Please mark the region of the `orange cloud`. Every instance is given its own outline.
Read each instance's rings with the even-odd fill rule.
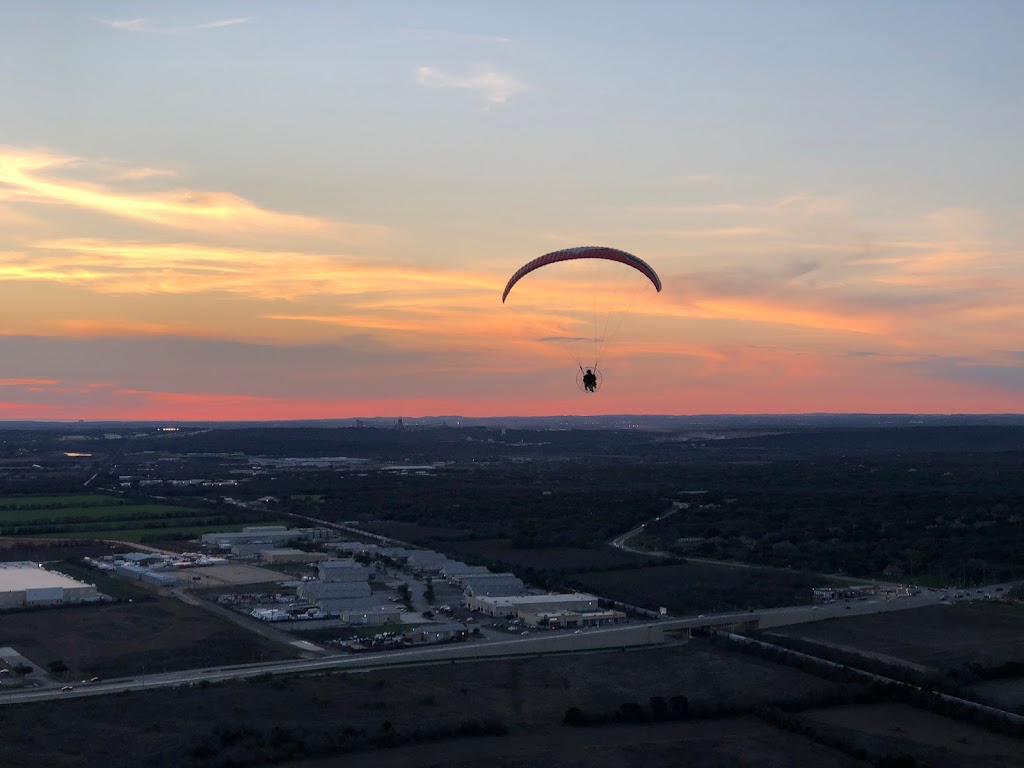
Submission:
[[[481,274],[385,263],[372,263],[347,256],[294,251],[280,251],[208,246],[190,243],[125,242],[80,238],[37,242],[31,252],[0,252],[0,280],[44,280],[76,285],[107,293],[189,293],[224,292],[244,294],[265,299],[292,299],[309,295],[408,294],[429,291],[498,290],[496,280]]]
[[[343,224],[309,216],[271,211],[230,192],[189,189],[170,189],[156,192],[122,191],[97,182],[92,183],[58,175],[59,170],[67,170],[79,163],[77,158],[0,146],[0,184],[5,190],[3,199],[14,202],[69,206],[168,227],[214,233],[266,233],[270,232],[337,237],[377,238],[386,232],[382,226]],[[123,178],[166,176],[167,172],[145,168],[120,172]]]

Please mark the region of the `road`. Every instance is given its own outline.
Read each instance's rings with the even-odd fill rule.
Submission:
[[[50,700],[107,695],[124,692],[217,683],[269,675],[292,674],[350,670],[361,670],[422,664],[453,663],[539,655],[549,653],[584,652],[663,644],[664,630],[656,624],[593,628],[582,634],[560,633],[539,633],[530,636],[481,641],[471,641],[392,651],[354,654],[316,659],[306,659],[195,669],[76,684],[72,690],[61,690],[56,685],[45,689],[15,690],[0,693],[0,705]]]
[[[758,629],[764,629],[827,619],[913,609],[934,605],[948,605],[971,599],[983,599],[986,594],[991,598],[1004,593],[1015,586],[1016,581],[976,588],[973,592],[953,590],[946,592],[933,589],[923,589],[917,595],[888,599],[877,595],[863,598],[854,598],[816,605],[791,606],[753,611],[703,615],[696,617],[673,618],[660,622],[665,629],[693,629],[708,626],[724,626],[756,620]],[[961,600],[952,596],[958,593],[966,595]]]
[[[645,528],[648,523],[644,523],[639,526],[617,537],[608,544],[615,548],[634,554],[656,557],[675,557],[671,553],[638,549],[633,547],[629,546],[628,541],[640,534]],[[654,518],[650,522],[659,521],[674,514],[688,506],[686,503],[674,501],[670,510],[667,512]]]
[[[662,558],[669,557],[678,557],[689,562],[701,563],[726,567],[766,570],[791,571],[792,569],[775,566],[748,563],[744,562],[720,560],[679,555],[661,551],[653,551],[631,547],[628,543],[631,539],[643,532],[649,523],[660,521],[688,507],[688,503],[674,501],[670,510],[640,525],[613,539],[608,545],[631,554]],[[839,580],[850,583],[880,586],[891,582],[852,577],[839,574],[813,574],[825,580]]]
[[[736,612],[675,618],[649,623],[587,628],[578,633],[533,631],[529,636],[509,638],[496,632],[485,632],[485,638],[468,642],[391,651],[188,670],[77,684],[72,691],[61,691],[56,683],[46,688],[0,692],[0,705],[35,701],[103,695],[129,691],[223,682],[272,674],[289,674],[378,668],[430,663],[451,663],[561,653],[585,652],[663,644],[666,631],[708,628],[723,628],[756,621],[759,628],[768,628],[833,618],[901,610],[959,602],[940,590],[923,590],[917,595],[889,600],[882,598],[855,599],[817,606],[795,606],[747,612]],[[977,589],[964,599],[999,595],[1017,584],[1003,583]]]

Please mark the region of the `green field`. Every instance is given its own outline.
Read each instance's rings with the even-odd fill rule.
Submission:
[[[65,496],[30,496],[0,497],[0,536],[75,539],[101,539],[136,542],[180,537],[184,535],[196,536],[202,533],[239,530],[246,525],[263,524],[287,524],[288,521],[274,520],[230,506],[221,507],[126,503],[115,496],[74,494]]]
[[[118,497],[114,496],[95,494],[82,494],[78,495],[54,496],[0,496],[0,511],[9,508],[30,508],[38,506],[42,508],[100,506],[120,505],[123,501]]]
[[[176,537],[181,534],[192,534],[196,537],[203,533],[209,533],[231,531],[240,531],[244,525],[254,524],[267,525],[288,525],[293,521],[281,520],[261,520],[253,523],[235,524],[197,523],[190,525],[167,527],[132,528],[110,528],[82,531],[70,530],[60,533],[41,534],[39,538],[72,539],[92,540],[97,539],[130,542],[142,542],[155,541]]]
[[[151,504],[135,505],[123,505],[117,504],[101,506],[72,506],[38,509],[30,509],[20,508],[12,510],[0,509],[0,530],[18,526],[27,526],[56,523],[70,525],[108,520],[153,519],[200,516],[209,514],[207,510],[187,507]]]

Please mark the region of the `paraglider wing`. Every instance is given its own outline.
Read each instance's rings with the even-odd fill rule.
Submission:
[[[629,253],[614,248],[589,246],[587,247],[575,247],[548,253],[529,262],[516,271],[509,280],[502,295],[503,303],[514,285],[524,276],[541,267],[558,262],[579,259],[602,259],[620,262],[637,270],[646,276],[660,293],[662,287],[662,282],[651,266],[641,259]]]

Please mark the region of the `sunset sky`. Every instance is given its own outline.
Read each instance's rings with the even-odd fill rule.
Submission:
[[[12,2],[0,2],[0,419],[206,420],[644,413],[676,414],[834,412],[1005,413],[1024,407],[1024,3],[848,0],[460,2]],[[660,294],[624,265],[557,265],[523,278],[502,305],[504,283],[519,266],[543,253],[580,244],[623,248],[653,265],[665,283]],[[565,338],[607,336],[599,360],[571,356]],[[579,362],[599,365],[604,380],[597,395],[576,389]],[[630,310],[611,321],[615,334],[594,330],[594,313],[623,302]]]

